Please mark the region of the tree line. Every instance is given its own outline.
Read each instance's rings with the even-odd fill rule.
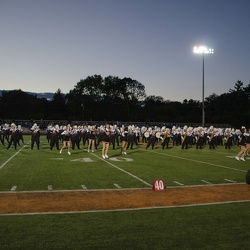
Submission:
[[[186,99],[182,102],[165,100],[160,96],[151,95],[147,96],[145,90],[145,86],[139,82],[130,78],[125,78],[121,79],[115,76],[109,76],[104,78],[100,75],[93,75],[79,81],[69,93],[63,94],[60,89],[55,92],[52,99],[40,98],[22,91],[23,90],[2,91],[2,95],[0,98],[0,120],[56,120],[79,121],[112,121],[135,122],[158,122],[181,123],[201,123],[202,103],[192,99],[188,100]],[[249,108],[250,100],[250,83],[245,88],[242,81],[238,80],[235,84],[233,88],[226,93],[219,95],[214,93],[204,99],[206,124],[230,124],[235,127],[246,126],[250,126],[250,112]]]

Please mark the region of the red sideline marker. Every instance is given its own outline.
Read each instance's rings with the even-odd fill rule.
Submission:
[[[153,191],[157,191],[164,190],[164,184],[163,180],[154,180],[152,189]]]

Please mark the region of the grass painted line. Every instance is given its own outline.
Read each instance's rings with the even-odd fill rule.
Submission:
[[[218,154],[225,155],[227,158],[226,154],[227,155],[232,152],[228,151],[222,152],[216,150],[214,151],[215,150],[211,151],[210,150],[211,154]],[[235,156],[236,155],[232,156],[235,157]],[[236,152],[236,154],[237,154],[237,153]]]
[[[63,190],[54,190],[50,191],[46,190],[26,191],[17,191],[14,193],[46,193],[51,192],[55,193],[72,192],[97,192],[114,191],[119,191],[142,190],[150,190],[152,189],[152,185],[151,184],[151,188],[129,188],[113,189],[115,188],[109,189],[81,189]],[[14,192],[6,191],[0,191],[0,194],[5,194],[12,193]],[[231,184],[233,183],[227,183],[227,185]]]
[[[207,184],[211,184],[212,183],[204,180],[202,180],[200,181]]]
[[[176,181],[174,181],[172,182],[178,185],[182,186],[185,185],[181,183]]]
[[[29,142],[20,149],[13,155],[5,162],[0,166],[0,170],[1,169],[12,159],[18,154],[26,147]]]
[[[114,186],[119,189],[121,189],[121,188],[118,184],[114,183]]]
[[[11,191],[16,191],[17,187],[18,186],[13,186],[11,189]]]
[[[250,200],[241,200],[237,201],[233,201],[217,202],[208,203],[190,204],[185,205],[165,206],[148,207],[136,208],[119,209],[101,210],[95,210],[81,211],[77,211],[57,212],[40,212],[32,213],[18,213],[4,214],[0,214],[0,217],[9,216],[18,216],[37,215],[52,215],[71,214],[79,214],[98,213],[118,212],[136,211],[145,210],[151,210],[166,209],[183,208],[194,207],[207,206],[222,205],[229,204],[242,203],[246,203],[250,202]]]
[[[225,179],[223,180],[227,181],[231,183],[234,183],[237,182],[229,179]]]
[[[242,185],[242,184],[246,185],[246,183],[244,182],[239,183],[233,182],[235,183],[230,183],[226,182],[228,183],[223,183],[217,184],[209,183],[205,185],[204,184],[192,185],[175,186],[168,186],[167,189],[182,188],[197,187],[206,187],[210,186],[208,187],[215,186],[225,186],[238,185]]]
[[[242,170],[234,168],[221,165],[211,163],[197,160],[187,158],[178,156],[171,155],[169,154],[161,153],[153,151],[148,151],[148,152],[157,154],[171,157],[184,160],[191,161],[197,163],[205,164],[208,165],[222,168],[231,170],[243,172],[245,173],[247,171],[243,170]]]
[[[46,193],[51,192],[55,193],[70,192],[95,192],[115,191],[120,192],[118,191],[143,190],[152,190],[152,186],[151,184],[151,188],[130,188],[112,189],[81,189],[63,190],[54,190],[50,191],[46,190],[26,191],[16,191],[16,193]],[[205,184],[191,185],[173,186],[167,186],[166,189],[189,188],[192,187],[197,187],[216,186],[221,186],[236,185],[243,185],[241,184],[248,185],[244,182],[234,183],[230,183],[226,182],[228,183],[211,184],[213,183],[209,184],[203,185]],[[13,192],[7,191],[0,191],[0,194],[6,194],[11,193]]]
[[[152,187],[152,184],[150,184],[147,182],[143,180],[137,176],[136,176],[129,172],[122,169],[108,161],[102,158],[95,154],[93,154],[94,156],[102,160],[108,164],[124,173],[127,173],[125,174],[129,175],[134,178],[148,186]]]

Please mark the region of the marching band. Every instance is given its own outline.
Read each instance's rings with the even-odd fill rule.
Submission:
[[[98,126],[96,125],[92,126],[88,125],[83,126],[77,125],[71,125],[61,126],[57,125],[48,125],[46,132],[47,141],[51,150],[55,147],[62,153],[63,148],[67,147],[69,156],[71,154],[70,149],[75,150],[75,146],[79,149],[87,143],[87,152],[93,152],[97,149],[100,143],[102,144],[102,158],[108,158],[109,145],[113,145],[113,149],[121,144],[121,154],[125,155],[128,148],[133,149],[133,145],[145,144],[145,150],[151,146],[152,151],[158,143],[161,145],[162,149],[169,149],[170,145],[173,147],[181,146],[182,149],[188,149],[193,146],[197,149],[203,149],[207,144],[210,150],[214,150],[216,146],[223,145],[225,149],[229,149],[234,145],[239,146],[241,150],[235,158],[243,161],[250,148],[250,131],[246,131],[245,127],[238,129],[228,128],[224,129],[211,126],[208,128],[204,127],[191,127],[185,126],[182,128],[174,126],[172,128],[153,126],[149,127],[132,125],[125,127],[124,125],[120,126],[107,124]],[[15,123],[0,125],[0,141],[4,147],[7,140],[7,150],[13,145],[16,150],[21,140],[23,143],[23,131],[20,125],[17,126]],[[38,151],[40,148],[40,142],[41,130],[36,123],[30,128],[31,136],[31,150],[36,143]],[[59,143],[63,144],[60,150]]]

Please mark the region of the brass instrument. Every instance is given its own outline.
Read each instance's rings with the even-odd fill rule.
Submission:
[[[212,132],[212,134],[210,138],[209,137],[209,142],[211,142],[214,136],[214,132]]]
[[[158,140],[161,136],[161,132],[159,131],[157,132],[156,133],[156,138],[158,138]]]
[[[167,137],[168,135],[168,132],[165,132],[164,135],[163,140],[164,142]]]
[[[196,140],[196,144],[198,142],[201,136],[201,133],[198,133],[198,136]]]
[[[165,131],[164,136],[162,140],[162,143],[164,143],[169,134],[167,131]]]
[[[187,132],[185,132],[185,134],[183,138],[182,139],[182,144],[184,142],[187,136]]]

